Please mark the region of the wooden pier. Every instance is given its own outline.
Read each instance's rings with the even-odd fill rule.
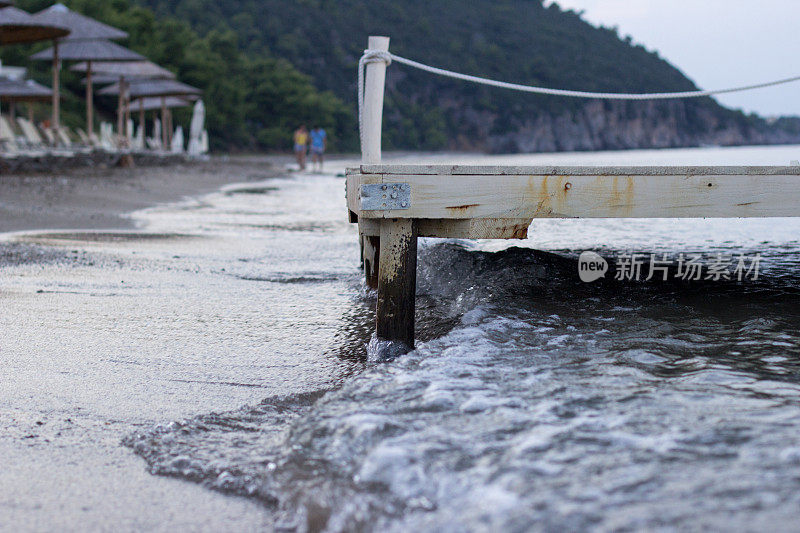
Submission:
[[[351,222],[358,223],[363,263],[367,284],[378,291],[376,332],[379,339],[402,343],[409,349],[413,347],[417,248],[417,237],[480,239],[524,239],[534,218],[685,218],[800,217],[800,166],[743,166],[545,167],[430,165],[381,165],[381,127],[386,63],[367,63],[363,118],[362,166],[347,170],[347,203]],[[389,38],[370,37],[369,50],[388,50]]]

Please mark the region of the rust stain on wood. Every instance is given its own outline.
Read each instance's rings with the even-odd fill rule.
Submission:
[[[635,191],[634,184],[634,180],[632,176],[627,176],[626,178],[625,202],[627,214],[630,214],[635,202],[634,201]]]
[[[550,216],[553,212],[549,190],[549,182],[550,176],[530,176],[528,180],[528,186],[525,192],[525,196],[524,200],[537,202],[534,217]]]
[[[635,184],[632,176],[613,176],[611,179],[611,189],[609,192],[609,197],[606,205],[610,208],[621,212],[616,216],[624,216],[629,215],[632,210],[635,206]],[[608,187],[602,184],[601,187]],[[624,179],[624,183],[619,182]]]
[[[516,225],[511,228],[513,229],[511,239],[527,239],[528,231],[528,225]]]
[[[467,205],[454,206],[446,207],[446,209],[456,211],[465,211],[471,208],[480,206],[480,204],[465,204]]]
[[[558,204],[560,207],[566,200],[566,196],[567,192],[571,186],[567,187],[566,184],[567,176],[559,176],[557,182],[556,195],[556,199],[559,203]]]

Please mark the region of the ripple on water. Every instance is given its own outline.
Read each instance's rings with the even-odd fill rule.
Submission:
[[[207,415],[131,435],[125,442],[148,461],[154,473],[189,478],[215,489],[253,496],[276,510],[282,526],[291,529],[448,530],[540,530],[725,528],[792,527],[800,515],[800,465],[797,434],[800,364],[800,311],[784,299],[797,282],[797,269],[752,285],[701,285],[702,298],[687,297],[684,287],[666,283],[634,284],[608,280],[589,287],[576,280],[573,258],[519,249],[490,253],[453,244],[429,244],[421,251],[420,300],[425,302],[420,325],[455,317],[454,328],[403,356],[382,358],[332,391],[267,399],[260,405],[233,412]]]

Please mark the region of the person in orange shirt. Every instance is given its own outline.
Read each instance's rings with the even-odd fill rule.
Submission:
[[[309,135],[305,125],[301,125],[294,133],[294,152],[300,171],[305,170],[306,166],[306,158]]]

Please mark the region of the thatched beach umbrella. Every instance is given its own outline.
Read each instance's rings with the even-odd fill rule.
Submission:
[[[113,84],[119,82],[127,87],[127,81],[147,79],[174,79],[176,74],[150,61],[137,61],[135,62],[109,62],[81,63],[74,66],[70,70],[87,72],[86,84],[89,84],[89,71],[93,72],[92,78],[96,84]],[[127,126],[130,115],[130,102],[123,96],[119,98],[118,115],[118,124],[119,128],[125,126],[127,139]]]
[[[133,61],[129,62],[92,62],[91,64],[87,62],[76,64],[69,69],[78,72],[87,72],[91,71],[94,75],[101,76],[105,79],[109,78],[113,79],[112,83],[123,77],[130,80],[137,79],[175,79],[175,74],[168,70],[150,61]]]
[[[60,59],[69,59],[61,52],[60,47],[71,41],[114,40],[128,38],[128,33],[70,10],[62,4],[57,4],[33,15],[34,19],[41,23],[47,23],[58,26],[68,28],[71,32],[67,39],[54,42],[54,47],[40,59],[52,58],[53,64],[54,116],[54,124],[56,127],[59,120],[57,102],[60,89]],[[87,131],[91,134],[93,130],[92,86],[90,82],[87,86]],[[91,57],[74,57],[73,60],[84,61],[104,60],[113,61],[118,60],[105,54],[106,59]]]
[[[127,61],[136,62],[144,60],[144,56],[110,41],[106,40],[65,40],[60,43],[59,50],[59,59],[73,61],[86,61],[93,60],[106,61]],[[33,55],[31,58],[37,60],[49,60],[53,59],[55,52],[55,48],[49,48]]]
[[[99,94],[110,95],[118,95],[122,91],[127,89],[130,99],[145,97],[160,97],[165,104],[167,97],[175,96],[180,97],[196,97],[202,95],[202,90],[174,80],[133,80],[127,84],[116,83],[98,92]],[[171,141],[171,134],[172,126],[167,107],[162,105],[162,139],[163,145],[168,146]]]
[[[139,112],[139,122],[143,127],[145,123],[145,113],[149,111],[159,111],[165,109],[171,109],[187,107],[191,106],[198,96],[187,96],[185,97],[143,97],[136,99],[132,99],[129,103],[129,110]]]
[[[0,12],[0,45],[21,44],[61,38],[69,35],[70,29],[37,20],[26,12],[10,6],[13,2],[2,2]],[[53,105],[56,110],[59,103],[57,98],[53,97]]]
[[[28,102],[26,103],[49,101],[52,97],[52,90],[32,80],[17,80],[5,78],[0,78],[0,101],[10,103],[11,118],[15,117],[16,103]],[[29,113],[32,114],[32,110],[29,106]]]
[[[173,80],[166,80],[150,79],[138,80],[134,79],[130,81],[130,96],[134,99],[142,97],[160,97],[177,96],[181,97],[202,95],[202,90],[198,88]],[[98,94],[107,95],[117,95],[120,91],[120,87],[118,83],[100,90]]]
[[[133,99],[130,104],[132,109],[136,110],[145,111],[161,110],[163,106],[169,109],[188,107],[193,106],[193,101],[190,99],[182,97],[167,97],[163,98],[157,97],[147,97],[143,98]],[[196,97],[188,97],[191,98],[196,99]]]
[[[46,101],[52,98],[52,90],[32,80],[16,80],[0,78],[0,100],[12,102],[23,102]]]
[[[57,26],[69,28],[72,33],[69,37],[69,40],[93,40],[97,39],[118,40],[127,38],[128,34],[122,30],[113,27],[78,13],[70,10],[62,4],[56,4],[44,10],[32,15],[38,22],[42,22]]]
[[[130,50],[110,41],[104,40],[75,40],[69,39],[60,43],[59,47],[54,47],[30,56],[36,60],[51,60],[58,54],[59,58],[63,60],[79,61],[126,62],[136,62],[144,60],[144,56]],[[92,70],[87,70],[87,87],[86,91],[87,109],[87,131],[93,132],[93,88],[91,74]]]
[[[12,7],[6,7],[0,11],[0,45],[28,43],[61,38],[67,36],[71,32],[68,28],[39,21],[25,11]]]
[[[116,83],[121,80],[119,76],[103,74],[92,74],[91,80],[93,87],[100,86],[105,86],[110,85]],[[89,81],[86,77],[81,82],[84,86],[88,85]]]

